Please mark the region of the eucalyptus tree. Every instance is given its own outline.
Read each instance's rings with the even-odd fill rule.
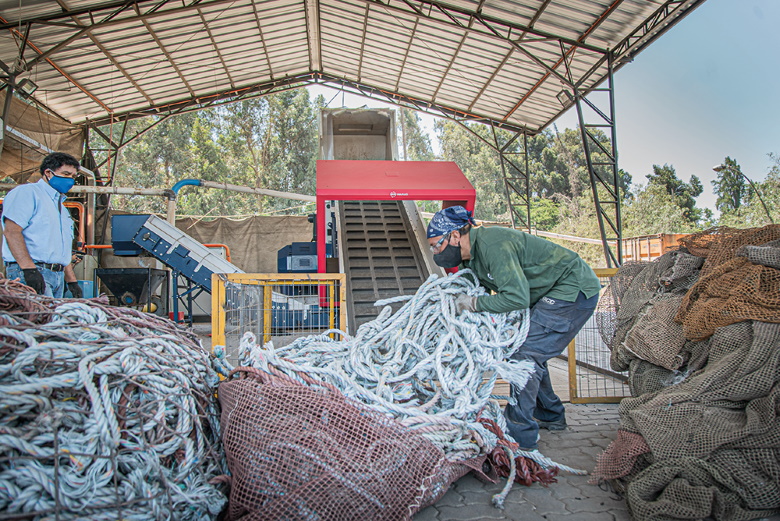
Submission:
[[[699,196],[703,191],[703,187],[699,179],[696,175],[692,175],[687,183],[678,178],[674,167],[665,163],[663,166],[653,165],[653,173],[646,175],[650,185],[659,187],[670,196],[676,205],[683,209],[682,216],[684,220],[691,224],[695,224],[707,217],[708,213],[701,209],[696,207],[695,197]]]
[[[718,176],[711,182],[717,199],[715,205],[717,210],[724,213],[731,212],[738,212],[748,195],[748,187],[739,165],[734,159],[727,157],[718,169]]]
[[[398,109],[398,115],[397,134],[401,150],[400,159],[414,161],[431,161],[435,159],[435,155],[432,147],[431,138],[422,126],[422,120],[417,112],[406,108],[402,107]]]
[[[440,144],[441,159],[455,162],[467,178],[475,188],[477,204],[476,212],[478,218],[488,220],[504,220],[508,219],[503,175],[499,155],[487,144],[493,142],[492,130],[489,126],[478,123],[465,123],[461,125],[452,121],[440,119],[435,122],[434,128]],[[500,133],[506,131],[496,130]]]
[[[739,209],[735,210],[728,209],[722,212],[718,222],[721,225],[742,228],[763,226],[770,223],[769,215],[774,223],[780,223],[780,155],[770,152],[768,156],[772,163],[766,178],[762,181],[754,183],[755,188],[746,185]]]

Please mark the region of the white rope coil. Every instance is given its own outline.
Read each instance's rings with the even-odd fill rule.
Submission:
[[[0,511],[11,514],[33,514],[35,519],[166,519],[199,520],[214,519],[226,502],[223,493],[207,481],[226,472],[219,442],[219,424],[213,392],[219,380],[208,353],[192,339],[179,335],[159,319],[148,314],[116,312],[89,301],[63,303],[55,309],[49,323],[36,326],[15,319],[8,313],[0,313],[7,324],[17,324],[0,329]]]

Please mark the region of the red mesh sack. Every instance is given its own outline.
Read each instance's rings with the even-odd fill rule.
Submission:
[[[446,492],[450,484],[469,471],[481,468],[484,457],[461,462],[449,462],[441,451],[422,436],[410,431],[391,418],[347,398],[334,388],[312,381],[310,387],[281,374],[271,375],[255,369],[239,368],[242,378],[223,382],[219,388],[223,445],[232,477],[227,520],[258,520],[269,521],[286,519],[365,520],[375,521],[408,519],[420,509],[433,503]]]

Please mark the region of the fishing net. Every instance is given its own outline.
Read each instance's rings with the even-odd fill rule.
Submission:
[[[408,429],[394,419],[346,398],[337,389],[324,385],[309,387],[282,374],[272,375],[261,370],[240,369],[248,377],[223,383],[219,391],[226,452],[232,475],[230,499],[227,519],[275,521],[284,519],[373,520],[407,519],[423,506],[431,503],[445,493],[450,483],[471,470],[481,469],[485,456],[449,463],[441,450],[424,437]]]
[[[224,459],[218,437],[219,430],[217,406],[213,393],[219,378],[212,362],[218,363],[200,345],[196,338],[168,321],[127,308],[113,308],[103,300],[53,299],[36,294],[24,284],[0,278],[0,519],[85,519],[96,520],[143,519],[212,520],[223,510],[226,500],[218,481],[225,474]]]
[[[762,228],[747,230],[719,229],[706,236],[704,232],[682,240],[690,248],[706,253],[707,258],[699,280],[685,297],[676,318],[683,326],[686,338],[697,340],[706,339],[719,327],[746,320],[780,323],[780,268],[771,266],[780,259],[780,247],[776,244],[780,236],[780,225],[769,225]]]
[[[780,384],[780,271],[770,266],[776,259],[778,226],[749,230],[716,229],[681,240],[682,249],[667,254],[641,269],[634,265],[618,271],[616,288],[608,288],[601,331],[611,350],[613,367],[628,370],[632,396],[620,403],[621,424],[616,441],[599,457],[593,481],[606,480],[625,495],[633,519],[688,519],[743,520],[780,513]],[[693,315],[704,321],[695,331],[688,321]],[[707,257],[703,264],[694,258]]]
[[[223,440],[232,477],[228,519],[408,519],[419,509],[435,502],[464,473],[485,468],[484,478],[500,474],[509,478],[503,491],[494,497],[494,504],[501,506],[513,483],[553,482],[557,470],[574,471],[541,455],[523,452],[506,433],[506,424],[497,401],[490,396],[498,376],[522,388],[532,369],[529,364],[509,358],[524,342],[529,324],[527,309],[505,314],[475,313],[454,314],[456,294],[482,295],[485,291],[468,278],[468,269],[455,275],[441,278],[433,276],[412,295],[377,302],[383,309],[375,320],[360,325],[354,337],[338,330],[299,339],[286,346],[257,345],[253,333],[245,333],[239,349],[243,367],[236,370],[250,377],[220,384],[219,394],[223,409]],[[389,304],[405,302],[394,314]]]

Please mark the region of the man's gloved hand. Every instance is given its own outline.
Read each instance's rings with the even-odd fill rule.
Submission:
[[[83,293],[81,288],[78,283],[79,282],[74,281],[72,282],[67,282],[67,286],[71,293],[73,298],[75,298],[79,299],[83,297]]]
[[[38,294],[44,295],[45,291],[45,282],[41,273],[37,268],[32,268],[30,269],[23,269],[24,278],[25,284],[33,289]]]
[[[456,299],[455,303],[456,307],[456,314],[460,314],[465,311],[476,312],[476,303],[477,297],[470,296],[466,294],[459,294]]]

